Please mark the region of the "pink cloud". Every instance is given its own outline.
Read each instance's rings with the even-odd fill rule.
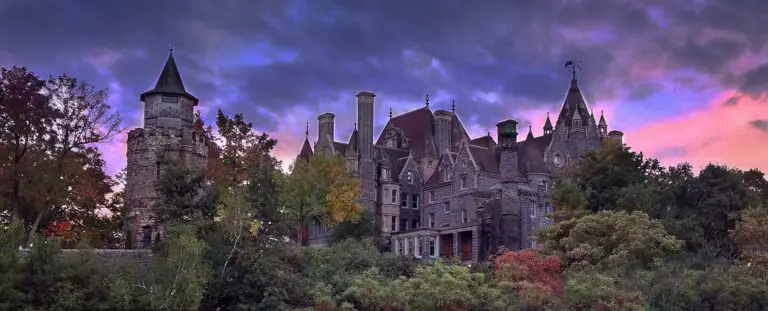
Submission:
[[[768,99],[756,100],[732,90],[722,93],[703,109],[689,114],[676,117],[654,123],[645,128],[625,134],[625,142],[634,149],[659,158],[666,166],[682,162],[689,162],[698,170],[710,162],[722,164],[743,169],[757,168],[768,172],[768,133],[750,125],[750,121],[759,120],[768,120],[768,109],[765,109]],[[734,105],[724,105],[722,103],[735,96],[740,100]],[[675,150],[674,154],[667,154],[671,150]]]

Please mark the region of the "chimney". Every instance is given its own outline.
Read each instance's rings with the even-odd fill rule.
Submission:
[[[500,154],[500,167],[502,182],[514,181],[519,175],[518,161],[519,157],[516,145],[517,134],[517,121],[509,119],[497,123],[497,132],[499,144],[498,146]]]
[[[451,143],[452,121],[453,113],[443,110],[438,110],[434,112],[435,120],[435,137],[437,144],[438,151],[438,155],[442,154],[442,153],[451,148]]]
[[[335,114],[328,112],[322,114],[318,116],[318,141],[325,142],[327,139],[327,137],[330,137],[330,143],[332,143],[334,139]]]
[[[358,148],[360,156],[363,161],[368,161],[372,159],[372,155],[371,151],[373,143],[373,128],[374,106],[374,100],[375,94],[371,92],[363,91],[356,94],[357,100],[358,139]]]

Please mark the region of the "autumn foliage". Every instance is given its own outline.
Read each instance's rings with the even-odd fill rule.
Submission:
[[[495,262],[494,276],[497,280],[506,282],[519,283],[519,287],[520,291],[539,289],[557,296],[561,295],[563,291],[563,267],[559,257],[555,256],[543,256],[530,249],[520,251],[506,251],[496,257]]]

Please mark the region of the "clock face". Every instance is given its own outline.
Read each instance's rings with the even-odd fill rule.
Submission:
[[[561,154],[559,153],[554,153],[553,158],[553,164],[558,167],[561,167],[563,164],[563,158]]]

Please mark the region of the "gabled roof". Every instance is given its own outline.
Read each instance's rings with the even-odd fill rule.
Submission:
[[[435,144],[431,137],[435,135],[435,119],[432,111],[427,106],[420,108],[390,118],[384,128],[395,127],[401,129],[409,139],[409,148],[414,151],[414,155],[418,157],[422,156],[428,152],[430,144]],[[453,113],[452,117],[451,146],[453,146],[452,150],[455,151],[460,141],[465,138],[470,139],[463,125],[457,116]],[[384,136],[381,133],[375,144],[380,145]],[[442,150],[437,151],[442,153]]]
[[[519,158],[518,165],[520,172],[524,174],[531,173],[548,173],[548,169],[544,161],[544,153],[551,140],[552,136],[550,133],[539,137],[533,137],[517,143]]]
[[[155,86],[152,90],[145,92],[140,95],[140,100],[144,101],[145,97],[150,95],[159,94],[175,95],[184,96],[192,99],[195,105],[200,101],[195,97],[188,93],[185,89],[173,56],[171,51]]]
[[[483,172],[498,174],[500,173],[498,162],[496,158],[494,149],[486,148],[469,144],[469,150],[472,157],[477,165],[479,170]]]
[[[358,150],[357,144],[358,136],[358,131],[359,130],[355,129],[350,137],[347,147],[346,153],[353,154],[357,154]]]
[[[488,135],[480,137],[473,139],[469,142],[471,145],[478,146],[486,148],[493,148],[497,146],[497,144],[493,138],[492,138],[489,133]]]

